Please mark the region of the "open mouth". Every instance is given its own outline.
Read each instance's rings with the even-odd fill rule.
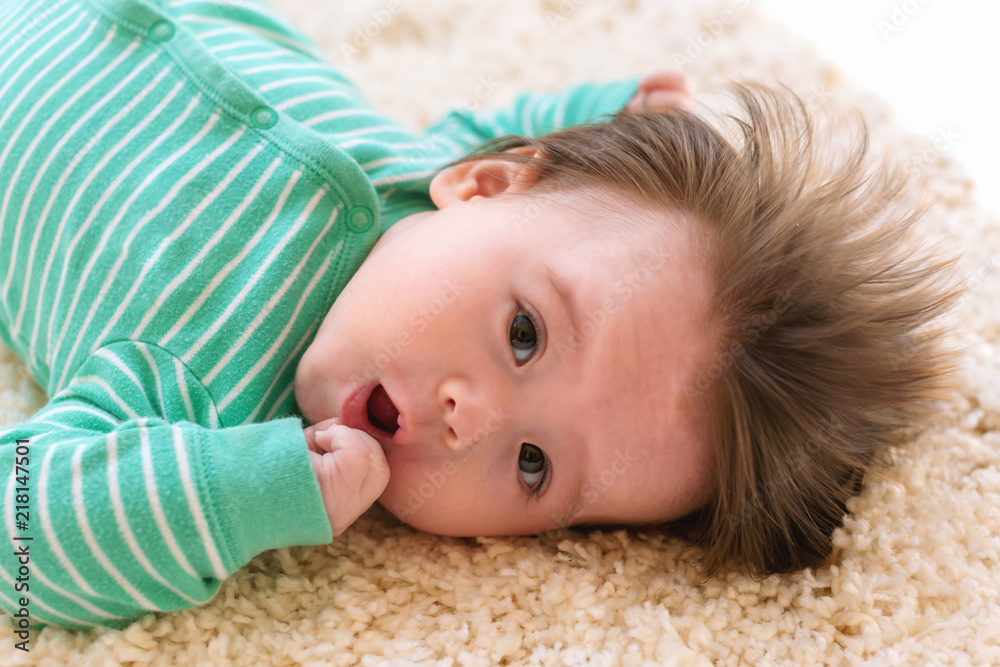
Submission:
[[[372,426],[385,432],[391,436],[395,434],[399,427],[398,423],[399,411],[389,397],[382,385],[378,384],[374,387],[367,401],[367,417]]]

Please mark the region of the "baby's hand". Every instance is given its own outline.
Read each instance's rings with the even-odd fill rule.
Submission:
[[[309,447],[311,459],[334,536],[340,535],[377,500],[386,487],[390,476],[388,464],[381,447],[375,439],[362,431],[338,424],[332,418],[303,430]]]
[[[661,112],[672,108],[691,109],[692,95],[689,81],[684,73],[674,70],[661,70],[647,75],[640,80],[637,93],[629,102],[625,108],[629,111],[648,111]]]

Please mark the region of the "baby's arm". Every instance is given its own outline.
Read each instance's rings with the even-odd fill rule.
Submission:
[[[0,429],[0,466],[9,471],[0,488],[0,535],[7,537],[0,556],[0,605],[12,612],[20,608],[19,597],[28,597],[32,623],[84,628],[96,625],[123,625],[146,613],[195,607],[211,599],[226,578],[263,550],[291,545],[328,543],[333,537],[299,418],[220,428],[213,398],[183,364],[160,347],[129,341],[112,344],[91,355],[78,371],[74,383],[55,394],[49,404],[28,422]],[[18,548],[29,548],[28,588],[17,593]],[[15,515],[19,504],[28,506],[24,516]]]
[[[672,70],[660,70],[646,75],[603,83],[583,83],[552,93],[522,93],[510,104],[495,110],[476,112],[464,109],[452,110],[427,130],[428,135],[444,138],[459,145],[461,151],[466,152],[484,142],[510,134],[536,137],[571,126],[599,120],[625,109],[636,111],[642,110],[663,111],[672,107],[689,108],[691,100],[691,88],[685,74]]]

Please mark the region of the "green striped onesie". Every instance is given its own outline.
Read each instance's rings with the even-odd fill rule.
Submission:
[[[538,134],[605,116],[624,107],[637,88],[637,77],[601,85],[581,84],[562,93],[522,94],[508,107],[479,114],[455,109],[424,133],[415,133],[372,109],[354,84],[328,65],[313,42],[259,2],[138,0],[0,0],[0,339],[23,359],[52,400],[27,423],[0,426],[0,465],[7,473],[0,484],[0,607],[32,623],[81,628],[124,625],[145,613],[194,607],[208,601],[226,578],[261,551],[285,546],[329,543],[332,534],[310,460],[293,391],[296,366],[329,308],[384,229],[406,215],[433,208],[426,186],[433,171],[496,135]]]

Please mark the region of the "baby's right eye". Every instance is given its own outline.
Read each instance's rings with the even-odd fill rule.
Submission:
[[[511,324],[509,336],[515,359],[519,365],[526,363],[534,354],[538,346],[538,333],[530,317],[523,309],[519,309]]]

